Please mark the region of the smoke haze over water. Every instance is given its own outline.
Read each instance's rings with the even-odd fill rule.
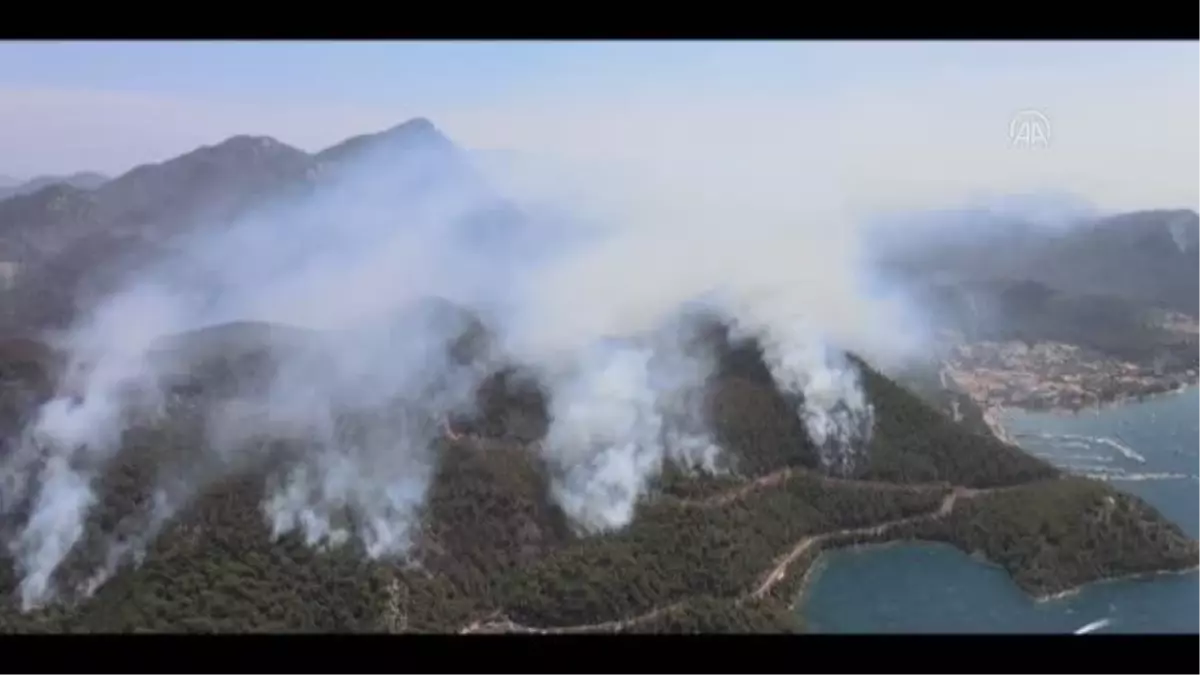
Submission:
[[[77,323],[65,338],[72,362],[57,398],[50,400],[1,466],[3,516],[26,514],[8,545],[20,568],[22,603],[33,608],[54,597],[53,572],[82,538],[97,476],[112,459],[133,416],[151,419],[174,404],[160,381],[189,365],[161,345],[166,336],[233,321],[266,321],[309,330],[273,330],[275,369],[265,388],[246,388],[204,412],[202,454],[162,474],[141,535],[111,538],[105,565],[84,589],[89,593],[125,561],[134,559],[160,528],[207,484],[249,470],[267,470],[263,515],[276,536],[295,531],[312,545],[340,544],[355,536],[372,557],[406,554],[437,460],[433,445],[447,416],[471,411],[477,385],[504,362],[529,366],[549,393],[550,429],[538,447],[554,471],[552,496],[583,532],[622,527],[666,460],[701,471],[719,471],[720,457],[703,416],[702,391],[715,359],[694,340],[691,309],[698,303],[732,322],[739,334],[759,338],[779,389],[804,397],[799,411],[831,471],[847,472],[869,435],[872,412],[844,350],[881,363],[902,360],[922,343],[921,321],[901,297],[879,293],[861,258],[858,233],[833,180],[817,167],[796,166],[787,176],[757,172],[751,152],[633,158],[616,172],[580,165],[547,173],[511,167],[507,188],[518,204],[538,204],[526,220],[502,219],[497,231],[471,229],[496,218],[497,201],[482,182],[449,172],[418,180],[430,166],[444,167],[447,149],[436,144],[368,155],[340,174],[336,184],[251,213],[229,226],[202,228],[186,236],[173,256],[130,272],[123,287]],[[435,298],[475,311],[494,335],[489,350],[468,362],[446,349],[469,328],[468,318]],[[292,440],[282,462],[265,436]]]

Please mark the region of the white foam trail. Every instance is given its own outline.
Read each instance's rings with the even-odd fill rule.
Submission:
[[[1111,474],[1107,480],[1130,480],[1130,482],[1142,482],[1142,480],[1181,480],[1195,477],[1187,473],[1125,473],[1121,474]]]
[[[1063,455],[1058,457],[1063,460],[1070,461],[1095,462],[1101,464],[1111,464],[1115,459],[1111,457],[1091,455]]]
[[[1080,635],[1091,633],[1109,626],[1112,622],[1109,618],[1104,618],[1087,624],[1084,626],[1076,630],[1073,634]]]
[[[1116,440],[1109,438],[1096,438],[1095,442],[1114,448],[1125,457],[1139,463],[1146,463],[1146,458],[1132,449]]]
[[[1097,473],[1117,475],[1126,473],[1121,469],[1103,465],[1091,464],[1066,464],[1067,470],[1076,473]]]
[[[1131,448],[1117,440],[1109,437],[1097,437],[1075,434],[1033,433],[1018,434],[1018,437],[1037,438],[1052,441],[1065,441],[1075,443],[1089,443],[1095,445],[1103,445],[1113,448],[1126,458],[1139,463],[1143,463],[1147,461],[1145,457]],[[1077,447],[1073,445],[1067,447]]]

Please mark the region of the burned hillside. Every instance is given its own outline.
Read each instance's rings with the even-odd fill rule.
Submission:
[[[476,391],[475,412],[441,427],[435,446],[437,463],[408,556],[371,559],[356,538],[337,546],[307,544],[299,533],[274,534],[262,511],[267,460],[234,476],[216,472],[168,522],[154,523],[155,486],[186,471],[203,472],[205,430],[194,410],[125,433],[122,451],[99,479],[100,505],[87,520],[87,534],[55,575],[61,599],[33,612],[20,611],[11,561],[2,566],[7,600],[0,621],[5,630],[211,630],[456,631],[500,612],[517,626],[612,625],[611,630],[683,630],[700,625],[738,631],[779,625],[780,600],[768,596],[747,605],[737,600],[787,546],[808,537],[930,514],[953,484],[986,489],[1028,483],[1053,491],[1057,472],[1040,460],[993,439],[965,429],[857,360],[877,413],[868,462],[853,479],[825,478],[792,401],[773,386],[756,344],[728,341],[718,330],[719,367],[707,385],[712,425],[736,472],[710,477],[668,466],[627,529],[594,535],[576,533],[550,496],[551,472],[532,448],[545,439],[547,393],[514,363],[489,374]],[[1035,589],[1056,587],[1055,572],[1039,566],[1034,577],[1020,556],[1001,560]],[[112,558],[111,541],[129,542],[130,556],[111,568],[115,576],[97,588],[97,574]],[[1139,559],[1134,566],[1185,564],[1188,548],[1174,544],[1152,563]],[[1006,521],[1011,536],[1036,546],[1015,512]],[[1139,528],[1153,527],[1162,518],[1142,504]],[[141,555],[134,555],[137,537],[159,527]],[[278,454],[259,456],[285,461],[288,442],[276,440]],[[934,536],[957,542],[955,531],[941,529]],[[645,622],[622,623],[623,619],[649,612]],[[1083,572],[1072,567],[1065,579],[1078,582]],[[1115,549],[1107,554],[1119,568],[1122,554]],[[1074,506],[1063,501],[1064,519]]]

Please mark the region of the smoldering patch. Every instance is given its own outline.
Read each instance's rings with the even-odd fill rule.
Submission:
[[[717,471],[719,450],[710,432],[703,404],[705,387],[716,363],[695,339],[696,325],[680,320],[668,322],[646,335],[600,340],[545,376],[550,384],[550,427],[541,447],[555,474],[552,490],[558,504],[583,532],[594,532],[620,528],[631,522],[638,500],[647,494],[653,481],[669,462],[690,470]]]

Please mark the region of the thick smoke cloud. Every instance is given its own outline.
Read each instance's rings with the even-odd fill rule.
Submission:
[[[632,519],[636,502],[667,461],[674,461],[680,468],[716,472],[718,451],[703,422],[703,386],[713,367],[712,355],[697,344],[685,317],[678,317],[641,339],[609,339],[594,343],[556,372],[547,373],[552,393],[550,413],[552,423],[543,444],[553,466],[560,471],[553,486],[554,496],[564,511],[583,531],[597,531],[621,527]]]
[[[65,336],[72,362],[58,397],[48,402],[1,467],[3,515],[23,517],[9,545],[22,573],[21,599],[28,609],[54,597],[53,573],[82,538],[98,475],[113,458],[131,421],[183,414],[202,415],[204,447],[187,461],[165,468],[137,532],[112,537],[103,567],[80,590],[90,593],[127,561],[137,561],[147,542],[209,483],[253,469],[267,473],[262,513],[275,535],[296,532],[312,545],[339,545],[355,537],[371,556],[402,556],[410,549],[436,461],[435,443],[447,418],[471,410],[477,385],[503,362],[516,362],[534,371],[548,392],[552,424],[538,448],[554,472],[553,497],[583,533],[624,526],[665,461],[700,471],[719,471],[723,464],[703,416],[703,391],[715,359],[695,339],[691,308],[698,303],[733,322],[741,334],[761,339],[776,384],[804,400],[799,410],[830,471],[849,472],[869,436],[872,413],[845,350],[882,362],[903,359],[922,339],[903,300],[876,292],[860,258],[857,232],[836,199],[835,183],[816,174],[788,177],[756,174],[745,153],[696,158],[651,156],[610,171],[587,166],[554,167],[554,178],[516,165],[506,168],[514,200],[538,206],[519,222],[500,206],[485,182],[455,172],[450,149],[435,141],[386,147],[322,177],[321,187],[253,212],[230,225],[202,228],[183,238],[170,258],[130,273],[126,285]],[[208,357],[232,351],[239,344],[271,344],[271,375],[264,386],[247,386],[201,412],[162,384]],[[470,325],[454,305],[476,312],[495,336],[489,351],[468,362],[446,350]],[[273,322],[275,328],[248,323],[184,349],[167,337],[232,321]]]

